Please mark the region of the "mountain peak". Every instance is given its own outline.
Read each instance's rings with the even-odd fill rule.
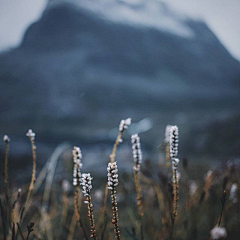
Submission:
[[[94,13],[108,21],[141,27],[153,28],[183,37],[188,38],[194,37],[194,33],[185,23],[186,17],[183,16],[173,11],[169,6],[162,2],[155,0],[98,0],[100,1],[92,0],[84,0],[80,1],[76,0],[52,0],[50,5],[55,6],[59,4],[68,3],[74,4],[76,6]]]

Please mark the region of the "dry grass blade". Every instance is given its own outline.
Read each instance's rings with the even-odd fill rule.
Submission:
[[[69,148],[69,145],[65,143],[64,143],[60,145],[54,150],[47,167],[48,168],[47,173],[47,175],[45,187],[43,197],[43,202],[42,207],[47,213],[48,208],[51,190],[53,182],[53,180],[55,172],[60,155]]]
[[[23,208],[21,212],[20,221],[20,226],[26,213],[28,209],[28,203],[31,196],[32,192],[34,189],[34,184],[36,180],[36,152],[35,137],[35,133],[30,129],[29,129],[27,134],[25,135],[29,137],[31,144],[32,149],[33,165],[31,181],[29,186],[29,190],[28,191],[26,200]]]
[[[9,218],[9,223],[11,227],[11,206],[9,192],[9,182],[8,169],[9,153],[9,144],[10,140],[8,136],[6,134],[3,139],[6,144],[5,156],[4,169],[4,175],[5,191],[5,195],[7,207],[6,217],[7,215]]]

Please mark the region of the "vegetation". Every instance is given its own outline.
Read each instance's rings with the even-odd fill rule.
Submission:
[[[162,145],[165,150],[165,162],[157,164],[143,158],[139,136],[136,134],[132,135],[132,145],[133,155],[132,160],[133,174],[118,172],[118,166],[121,162],[116,163],[117,149],[122,140],[124,132],[131,123],[131,119],[121,120],[118,135],[111,154],[109,162],[106,166],[106,177],[93,178],[89,173],[83,173],[84,169],[83,158],[80,148],[74,146],[73,153],[73,160],[68,159],[73,169],[73,187],[67,179],[59,179],[53,182],[57,159],[56,154],[36,177],[36,166],[37,162],[35,140],[35,133],[29,130],[27,134],[31,142],[33,159],[33,164],[31,182],[18,189],[10,189],[8,173],[9,151],[10,138],[4,135],[4,141],[6,145],[6,156],[4,162],[4,181],[5,189],[1,189],[0,202],[1,219],[0,224],[0,239],[24,240],[31,239],[62,239],[66,240],[79,239],[99,239],[103,240],[120,239],[148,240],[219,239],[239,239],[240,209],[239,198],[240,166],[233,160],[219,166],[214,171],[205,166],[194,168],[187,159],[178,160],[178,126],[166,126],[165,140]]]

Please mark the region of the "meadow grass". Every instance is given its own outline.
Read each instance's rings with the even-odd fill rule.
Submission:
[[[10,188],[8,173],[9,151],[10,139],[4,138],[6,145],[6,156],[4,162],[4,187],[0,193],[0,209],[1,213],[0,234],[0,239],[6,240],[27,239],[62,239],[66,240],[81,239],[97,239],[106,240],[117,239],[166,240],[177,239],[181,240],[188,239],[200,240],[207,239],[239,239],[240,209],[239,199],[240,195],[239,187],[240,181],[240,164],[236,161],[229,161],[225,164],[221,164],[213,170],[208,169],[209,166],[195,167],[186,159],[178,159],[178,126],[166,126],[166,137],[162,149],[166,149],[165,156],[165,162],[158,164],[143,158],[139,136],[134,134],[132,138],[132,148],[133,152],[132,161],[133,173],[124,173],[118,170],[121,161],[116,162],[117,156],[117,149],[123,138],[123,133],[131,123],[130,119],[121,121],[117,138],[110,156],[110,160],[106,168],[105,177],[92,178],[90,174],[83,173],[82,154],[80,148],[74,147],[72,159],[67,160],[69,164],[73,164],[73,187],[67,179],[61,179],[56,182],[52,182],[57,160],[55,155],[48,164],[55,168],[51,171],[44,168],[36,177],[36,166],[37,162],[35,140],[35,135],[31,130],[27,135],[30,139],[32,147],[33,163],[31,180],[29,186],[27,183],[17,190]],[[39,188],[45,181],[46,186],[41,192]],[[86,203],[88,207],[84,207],[82,203]],[[110,189],[110,198],[108,193]]]

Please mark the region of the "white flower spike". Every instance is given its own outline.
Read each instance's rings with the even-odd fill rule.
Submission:
[[[82,186],[82,191],[85,197],[86,196],[90,196],[90,192],[92,188],[92,182],[91,182],[93,178],[91,177],[90,173],[83,173],[81,179],[81,183],[80,183]],[[88,203],[90,202],[85,202]]]
[[[108,173],[107,177],[108,175],[108,189],[112,189],[116,187],[118,184],[118,171],[116,162],[112,162],[114,163],[109,163],[107,169]]]
[[[133,134],[131,138],[132,140],[132,149],[134,162],[137,164],[134,166],[134,170],[136,171],[140,171],[140,165],[142,162],[142,153],[141,148],[140,139],[138,135],[139,134],[134,134],[134,136]]]
[[[127,118],[126,120],[121,120],[119,127],[119,131],[122,132],[126,129],[131,125],[131,118]]]
[[[227,232],[225,228],[223,227],[219,227],[217,226],[213,228],[210,232],[211,237],[213,240],[217,240],[218,239],[227,237]]]
[[[26,132],[26,136],[30,138],[30,140],[35,140],[35,138],[36,134],[31,130],[33,129],[29,129],[27,133]]]
[[[73,156],[74,167],[73,172],[73,185],[76,186],[80,184],[81,173],[82,165],[82,161],[81,163],[82,158],[82,154],[80,148],[78,147],[74,147],[72,152]]]
[[[170,157],[172,158],[176,158],[178,154],[178,128],[175,124],[175,126],[172,126],[170,132]]]
[[[4,142],[9,143],[10,142],[10,138],[6,135],[4,135],[3,140]]]

